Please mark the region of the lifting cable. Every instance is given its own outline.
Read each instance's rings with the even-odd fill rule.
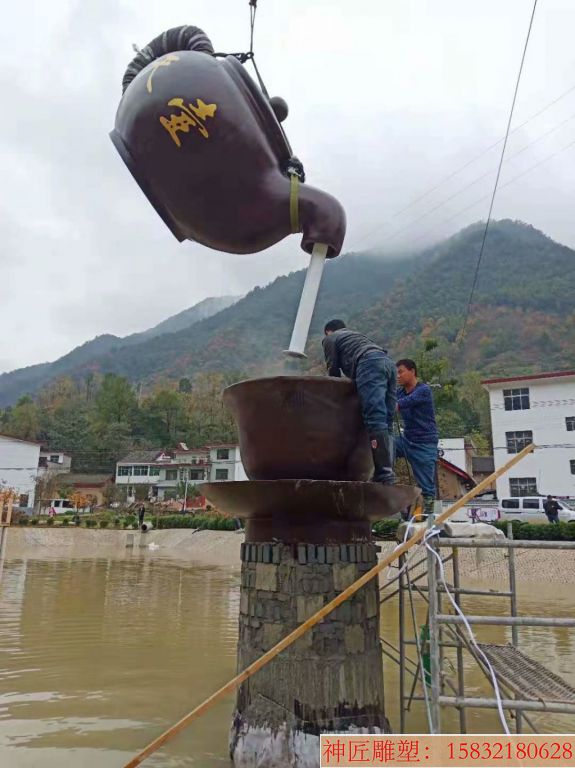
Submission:
[[[300,232],[299,209],[299,184],[305,182],[305,173],[302,163],[294,154],[286,134],[279,119],[278,124],[290,154],[288,161],[283,166],[281,170],[290,180],[289,212],[290,218],[290,232],[294,234]],[[250,32],[249,51],[244,53],[214,53],[213,56],[217,58],[224,58],[228,56],[234,56],[242,65],[251,60],[261,90],[268,102],[272,101],[256,63],[254,48],[254,37],[257,8],[257,0],[249,0],[250,20]]]
[[[224,58],[228,56],[234,56],[242,65],[251,60],[253,66],[261,89],[268,100],[271,99],[261,76],[255,61],[255,53],[253,49],[254,41],[255,22],[257,10],[257,0],[249,0],[250,14],[250,43],[248,52],[232,53],[217,52],[212,55],[217,58]]]

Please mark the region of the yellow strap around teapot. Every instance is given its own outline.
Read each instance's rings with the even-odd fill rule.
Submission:
[[[300,232],[299,219],[299,177],[293,173],[290,176],[290,216],[291,232],[292,234]]]

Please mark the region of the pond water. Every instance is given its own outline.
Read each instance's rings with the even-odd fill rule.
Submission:
[[[72,763],[86,768],[120,768],[138,750],[234,675],[239,594],[239,569],[211,568],[147,552],[134,551],[121,558],[115,555],[85,559],[22,557],[5,559],[0,582],[0,766],[57,768]],[[149,766],[228,768],[227,737],[233,702],[231,696],[147,762]],[[521,628],[521,648],[575,684],[575,635],[564,629]],[[572,616],[572,587],[560,590],[530,587],[520,598],[521,611],[537,615]],[[475,732],[500,732],[497,715],[484,709],[468,714],[468,729]],[[575,717],[532,716],[541,732],[575,732]],[[397,688],[397,667],[386,661],[387,713],[395,730],[399,723],[394,693]],[[397,605],[391,600],[382,617],[382,634],[395,644],[397,640]],[[465,664],[469,695],[489,694],[482,675],[470,660]],[[407,727],[410,732],[427,731],[424,708],[417,702],[408,717]],[[505,605],[480,598],[469,604],[473,613],[505,611]],[[478,631],[483,639],[499,642],[507,637],[505,629],[489,628]],[[456,713],[444,716],[444,730],[459,730]]]

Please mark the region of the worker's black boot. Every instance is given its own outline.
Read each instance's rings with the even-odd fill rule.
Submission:
[[[374,475],[371,481],[381,483],[385,485],[395,485],[395,476],[393,468],[393,439],[390,433],[386,431],[382,431],[371,436],[371,443],[374,468]]]

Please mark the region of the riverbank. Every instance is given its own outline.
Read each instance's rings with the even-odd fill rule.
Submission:
[[[154,530],[144,534],[138,531],[87,529],[22,528],[12,527],[8,532],[6,555],[10,558],[29,557],[90,557],[113,554],[120,557],[132,549],[149,552],[152,556],[168,556],[203,565],[240,568],[240,547],[244,539],[243,533],[220,531],[184,529]],[[517,581],[521,583],[560,584],[575,584],[575,551],[529,550],[516,549],[515,554]],[[507,557],[505,550],[460,550],[460,572],[467,582],[480,581],[506,582],[508,578]],[[380,558],[390,554],[395,546],[393,542],[382,541]],[[420,570],[426,568],[422,563]]]
[[[144,534],[137,530],[82,529],[66,528],[29,528],[11,527],[8,532],[6,556],[10,558],[41,556],[46,557],[91,557],[112,554],[119,557],[133,549],[143,549],[160,556],[165,555],[188,560],[201,565],[240,567],[240,546],[244,539],[243,533],[220,531],[184,529],[153,530]]]

